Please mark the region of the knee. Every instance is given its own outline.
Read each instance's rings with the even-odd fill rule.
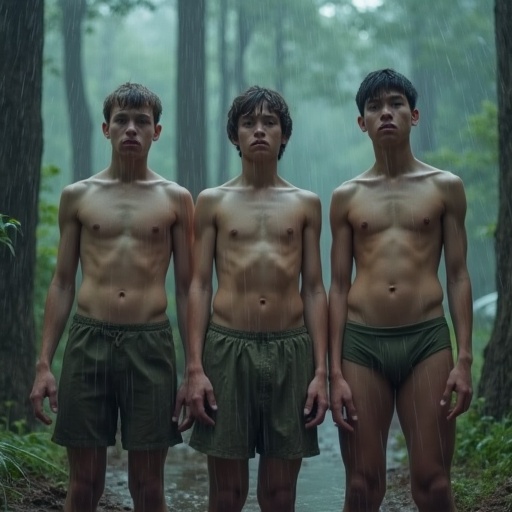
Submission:
[[[452,495],[450,478],[445,474],[423,479],[417,479],[411,483],[412,496],[418,508],[422,512],[451,512],[455,510]]]
[[[71,506],[71,510],[95,510],[98,503],[104,490],[104,478],[96,476],[87,477],[83,475],[76,475],[70,478],[68,489],[68,495],[66,500]]]
[[[347,481],[346,492],[346,502],[347,510],[352,512],[361,511],[367,512],[374,511],[378,511],[384,497],[386,490],[386,479],[385,475],[378,475],[358,474],[353,476]]]
[[[258,502],[263,512],[272,511],[277,511],[284,512],[293,511],[295,502],[296,495],[295,488],[291,486],[271,486],[263,488],[260,485],[257,492]]]
[[[239,484],[233,482],[229,485],[217,486],[210,485],[209,499],[210,505],[209,511],[213,512],[240,512],[244,505],[247,497],[248,489]]]
[[[163,479],[156,477],[139,477],[129,476],[129,490],[133,501],[135,505],[135,510],[155,510],[153,511],[165,510],[164,505]]]

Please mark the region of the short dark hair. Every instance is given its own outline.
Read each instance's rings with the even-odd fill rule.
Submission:
[[[162,111],[162,105],[158,96],[143,85],[136,83],[125,82],[105,98],[103,106],[103,113],[105,121],[109,124],[112,110],[117,105],[123,108],[129,107],[138,108],[145,106],[151,107],[153,111],[154,123],[158,125]]]
[[[392,90],[402,92],[407,99],[411,110],[415,108],[418,96],[417,91],[408,78],[394,70],[389,68],[374,71],[368,74],[362,82],[356,95],[356,103],[361,116],[363,116],[366,103],[369,99],[374,98],[383,92]]]
[[[243,93],[235,98],[228,113],[227,130],[228,136],[231,141],[237,140],[238,136],[238,124],[240,117],[252,114],[256,108],[261,107],[266,101],[269,111],[275,113],[279,118],[283,136],[288,140],[292,133],[292,129],[293,125],[288,106],[282,95],[273,90],[256,86],[252,86]],[[277,158],[280,159],[285,149],[286,145],[282,144]],[[239,146],[236,146],[241,157],[241,152]]]

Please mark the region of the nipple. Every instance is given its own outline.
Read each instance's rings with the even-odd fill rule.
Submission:
[[[361,224],[361,228],[363,229],[367,229],[368,227],[368,223],[365,221],[364,220]]]
[[[100,229],[100,225],[98,224],[94,224],[93,226],[93,230],[98,231]]]
[[[152,227],[152,232],[154,233],[158,233],[159,231],[159,227],[155,226]]]
[[[288,235],[292,235],[293,233],[293,229],[291,228],[289,228],[286,230]]]
[[[425,217],[423,221],[425,225],[428,225],[430,223],[430,219],[427,217]]]
[[[234,237],[235,236],[238,234],[238,230],[237,229],[233,229],[230,231],[230,235]]]

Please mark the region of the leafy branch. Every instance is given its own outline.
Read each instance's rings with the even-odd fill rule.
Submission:
[[[12,255],[14,256],[15,252],[12,239],[9,230],[15,233],[22,233],[21,229],[21,225],[19,221],[4,214],[0,214],[0,245],[4,245],[8,247]]]

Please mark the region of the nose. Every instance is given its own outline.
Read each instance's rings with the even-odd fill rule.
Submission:
[[[127,124],[126,131],[127,133],[132,134],[136,134],[135,123],[133,120],[129,120]]]
[[[389,106],[390,105],[385,104],[382,106],[381,113],[381,118],[388,118],[392,117],[391,110]]]
[[[259,121],[255,123],[255,127],[254,132],[255,136],[259,136],[260,137],[265,135],[264,124],[261,122]]]

